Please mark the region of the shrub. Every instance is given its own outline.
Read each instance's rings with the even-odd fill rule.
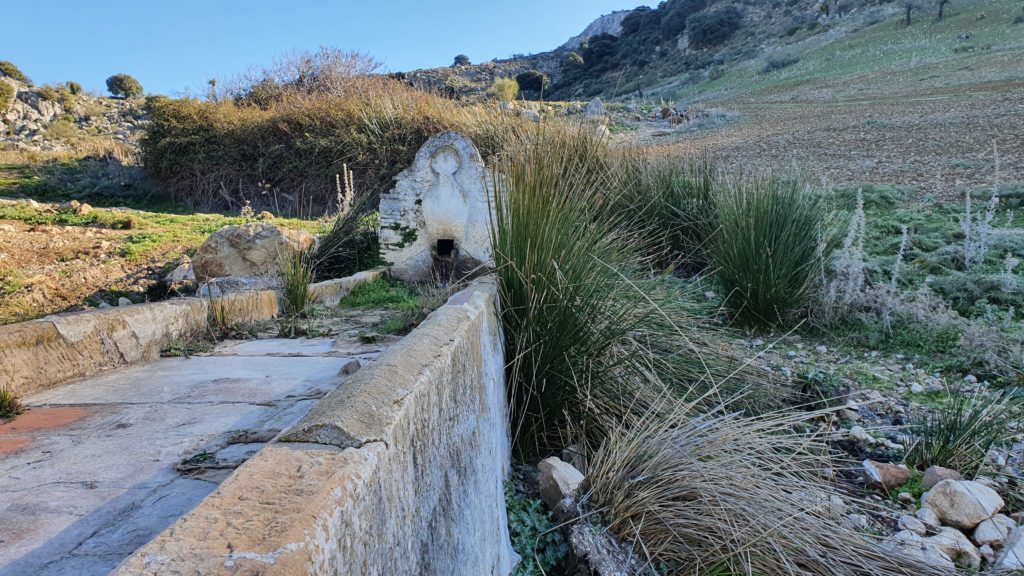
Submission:
[[[689,36],[690,45],[696,48],[707,48],[718,46],[733,35],[742,25],[743,14],[738,7],[729,5],[700,12],[687,17],[686,26]]]
[[[291,250],[290,253],[281,255],[282,265],[281,276],[285,307],[286,318],[292,320],[302,317],[314,299],[310,287],[314,280],[313,263],[312,254],[306,250]]]
[[[537,70],[531,70],[517,75],[515,79],[520,90],[536,92],[543,92],[548,86],[550,82],[548,76]]]
[[[81,84],[77,82],[73,81],[69,81],[65,83],[66,90],[71,94],[76,95],[83,93],[83,88]]]
[[[32,84],[31,80],[15,65],[11,62],[7,61],[0,61],[0,76],[4,76],[12,79],[18,82],[31,86]]]
[[[83,135],[76,125],[73,119],[69,116],[62,116],[52,121],[46,128],[46,135],[51,138],[66,142],[72,142]]]
[[[471,63],[469,57],[464,54],[459,54],[454,58],[453,67],[469,66]]]
[[[519,91],[519,86],[516,80],[511,78],[496,78],[488,93],[497,100],[503,102],[511,102],[515,99]]]
[[[778,400],[773,381],[745,367],[716,344],[715,335],[682,296],[687,289],[674,280],[650,278],[645,257],[649,222],[615,201],[630,178],[619,177],[624,165],[591,131],[568,132],[537,129],[504,148],[495,167],[495,217],[492,234],[506,345],[507,376],[513,437],[519,454],[537,454],[565,444],[557,441],[570,424],[585,429],[588,436],[600,434],[603,423],[593,415],[622,415],[644,409],[668,390],[698,395],[714,382],[748,391],[749,408],[760,409]],[[659,387],[650,383],[652,373],[657,375]]]
[[[109,92],[115,97],[128,98],[138,97],[143,95],[143,88],[137,79],[127,74],[114,74],[106,79],[106,85]]]
[[[510,539],[514,550],[522,558],[513,573],[514,576],[541,576],[549,573],[563,562],[569,551],[569,546],[552,519],[552,514],[544,510],[541,501],[516,494],[511,485],[506,483],[505,496]]]
[[[686,29],[687,19],[692,15],[708,7],[709,0],[672,0],[665,5],[666,14],[661,21],[660,26],[660,34],[663,39],[669,40],[681,34]]]
[[[228,82],[224,90],[224,95],[237,102],[243,102],[249,99],[249,93],[258,86],[265,92],[269,89],[278,89],[286,94],[311,96],[318,95],[342,96],[348,94],[353,88],[358,89],[360,85],[359,79],[376,72],[382,64],[367,54],[356,52],[346,52],[335,48],[321,47],[315,51],[302,51],[290,53],[279,58],[270,66],[256,69]]]
[[[942,407],[926,413],[912,422],[909,431],[915,436],[915,443],[907,453],[906,460],[909,465],[922,469],[936,465],[956,470],[968,478],[972,478],[980,472],[990,449],[1012,438],[1011,426],[1013,410],[1009,394],[997,394],[987,397],[953,393]]]
[[[767,59],[765,64],[761,70],[761,73],[765,74],[791,66],[799,62],[801,58],[795,54],[788,52],[777,52],[770,55]]]
[[[24,410],[19,401],[8,387],[5,385],[0,388],[0,419],[13,419]]]
[[[563,62],[563,67],[572,70],[582,67],[585,63],[583,58],[577,51],[571,51],[565,55]]]
[[[6,112],[14,102],[17,91],[14,84],[4,80],[0,80],[0,113]]]
[[[489,107],[464,105],[417,90],[394,80],[379,77],[360,80],[346,96],[290,94],[267,109],[238,105],[228,98],[216,103],[194,99],[152,99],[145,106],[151,121],[141,142],[143,162],[148,175],[172,199],[194,206],[235,212],[248,199],[257,212],[266,209],[281,215],[319,216],[329,212],[336,202],[335,177],[346,163],[360,178],[360,193],[367,196],[368,207],[376,204],[379,193],[390,189],[398,172],[410,164],[419,147],[435,134],[447,130],[458,130],[470,136],[485,156],[493,152],[500,133],[526,122],[514,115],[496,113]]]
[[[59,98],[59,94],[58,89],[48,84],[40,87],[36,89],[37,94],[44,100],[51,101],[57,101]]]
[[[667,414],[652,413],[639,420],[625,422],[614,430],[593,457],[580,491],[608,522],[608,529],[623,542],[633,542],[637,553],[655,565],[670,567],[666,574],[791,574],[831,576],[947,574],[890,552],[848,526],[844,512],[831,502],[835,489],[820,473],[833,467],[826,445],[819,438],[786,432],[812,415],[751,418],[728,414],[694,415],[696,406],[684,403]]]
[[[767,326],[784,324],[802,306],[808,302],[815,276],[819,236],[826,213],[823,202],[798,179],[769,176],[737,178],[726,184],[715,198],[718,229],[711,242],[710,252],[716,278],[722,285],[735,318],[746,325]]]
[[[380,252],[380,246],[377,230],[379,215],[375,212],[368,212],[372,205],[364,199],[357,199],[351,209],[340,213],[336,218],[330,230],[321,239],[314,258],[317,281],[344,277],[385,264]]]

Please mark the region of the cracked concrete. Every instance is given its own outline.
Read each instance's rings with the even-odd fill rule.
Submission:
[[[339,377],[356,358],[365,364],[382,351],[381,345],[361,345],[356,339],[270,340],[222,343],[212,355],[187,358],[163,358],[148,364],[122,368],[44,391],[23,399],[31,411],[0,428],[0,576],[39,576],[107,574],[136,550],[192,509],[240,464],[257,453],[273,435],[299,421],[322,397],[336,388]],[[175,468],[185,459],[208,452],[216,465],[213,473],[184,473]]]

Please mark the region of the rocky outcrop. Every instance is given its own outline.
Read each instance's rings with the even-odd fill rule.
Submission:
[[[20,150],[62,150],[70,147],[65,135],[57,136],[50,132],[53,123],[59,120],[70,123],[84,135],[103,137],[131,144],[135,143],[146,123],[140,101],[98,97],[83,93],[68,97],[53,98],[53,91],[29,86],[7,79],[3,80],[15,86],[16,92],[13,102],[5,109],[0,109],[0,149],[5,148]]]
[[[315,237],[308,232],[283,229],[267,223],[256,222],[240,225],[227,226],[212,234],[199,248],[192,260],[192,265],[197,281],[205,282],[211,279],[232,276],[250,277],[259,276],[278,276],[281,270],[282,259],[294,251],[307,249],[315,243]]]
[[[619,35],[622,30],[622,21],[633,11],[620,11],[601,16],[589,24],[580,34],[569,39],[561,48],[569,50],[576,50],[586,41],[595,36],[603,34]]]

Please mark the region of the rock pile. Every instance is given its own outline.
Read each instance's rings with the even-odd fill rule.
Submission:
[[[948,569],[958,566],[976,570],[983,566],[995,570],[1013,570],[1024,569],[1024,527],[1018,527],[1017,522],[1000,512],[1004,506],[1002,498],[992,489],[980,482],[949,477],[937,481],[922,497],[922,508],[912,516],[908,514],[900,518],[898,524],[900,531],[885,541],[886,547],[928,565]],[[925,475],[932,479],[956,475],[953,471],[942,469],[930,470]]]

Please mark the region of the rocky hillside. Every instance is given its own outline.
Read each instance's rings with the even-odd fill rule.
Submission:
[[[36,87],[8,78],[0,77],[0,82],[14,89],[10,100],[0,102],[0,149],[32,151],[56,151],[67,150],[91,141],[99,140],[134,143],[145,125],[141,100],[102,97],[82,92],[73,93],[65,87],[56,88],[50,86]]]

